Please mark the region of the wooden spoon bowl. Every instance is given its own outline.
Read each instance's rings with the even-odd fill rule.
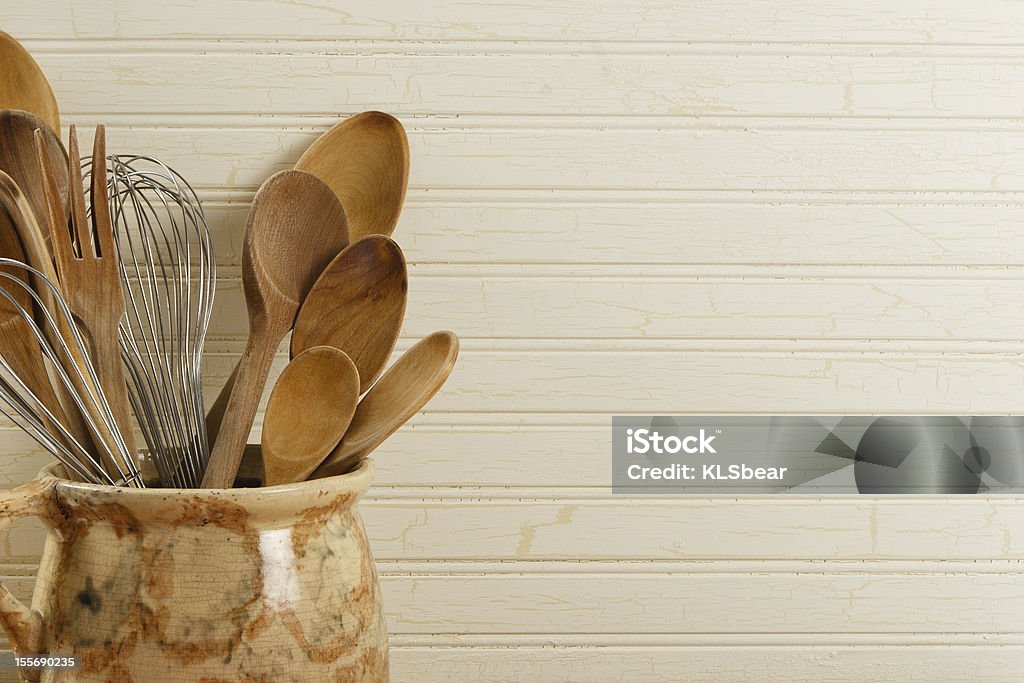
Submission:
[[[405,313],[408,287],[406,262],[400,248],[389,238],[376,234],[355,242],[340,253],[326,268],[314,285],[300,308],[291,341],[291,357],[296,358],[307,349],[317,346],[331,346],[345,352],[354,362],[359,374],[360,394],[368,390],[381,374],[393,350],[399,334]]]
[[[52,128],[37,116],[24,111],[0,110],[0,170],[10,176],[32,208],[35,221],[41,226],[47,225],[48,208],[44,187],[42,168],[37,153],[36,130],[40,130],[41,142],[47,153],[47,167],[53,169],[53,174],[64,209],[65,216],[68,216],[68,156],[64,147]],[[49,240],[48,232],[43,237],[47,244]]]
[[[37,63],[23,46],[9,34],[0,31],[0,109],[14,109],[29,112],[41,118],[54,131],[60,131],[60,123],[58,107],[51,86]]]
[[[285,368],[271,393],[263,425],[262,444],[264,485],[269,486],[304,481],[341,440],[351,421],[358,401],[359,379],[355,364],[346,354],[332,347],[318,346],[299,354]]]
[[[433,333],[413,346],[388,370],[359,403],[351,424],[342,441],[313,473],[311,479],[342,474],[349,471],[403,425],[433,397],[448,378],[457,359],[459,347],[458,337],[452,332],[443,331]]]
[[[19,309],[31,312],[34,308],[32,297],[26,288],[8,278],[13,277],[27,286],[29,279],[25,270],[9,267],[0,267],[5,276],[0,276],[0,287],[8,296],[0,296],[0,354],[30,392],[37,397],[42,405],[67,429],[72,430],[77,426],[69,423],[49,377],[38,343],[34,337],[29,322],[24,319]],[[4,175],[0,180],[0,257],[25,262],[26,258],[19,236],[19,227],[23,219],[5,181],[8,177]],[[72,434],[83,443],[87,443],[88,432],[79,431]],[[50,425],[50,432],[66,443],[54,425]]]
[[[294,168],[314,174],[328,184],[339,198],[348,217],[351,242],[372,234],[391,235],[395,228],[405,199],[409,172],[409,150],[407,136],[400,122],[392,116],[376,111],[368,111],[350,117],[334,126],[316,140],[300,158]]]

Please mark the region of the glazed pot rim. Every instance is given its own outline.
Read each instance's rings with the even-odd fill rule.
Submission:
[[[353,494],[356,499],[367,491],[372,481],[374,468],[372,460],[364,458],[354,470],[345,474],[274,486],[227,488],[133,488],[73,481],[60,475],[58,469],[64,466],[59,462],[54,461],[38,472],[37,479],[45,483],[55,483],[58,492],[80,498],[116,498],[122,503],[129,501],[141,503],[160,501],[167,502],[200,498],[212,498],[244,504],[257,502],[278,503],[303,502],[310,504],[325,495]]]

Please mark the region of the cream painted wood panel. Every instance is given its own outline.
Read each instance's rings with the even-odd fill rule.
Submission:
[[[1024,355],[1000,353],[931,353],[786,350],[786,342],[779,342],[773,350],[764,350],[768,342],[749,344],[742,350],[716,351],[723,343],[714,340],[689,350],[672,341],[641,349],[587,348],[584,340],[561,343],[542,340],[531,349],[517,341],[518,350],[509,350],[503,343],[464,341],[458,365],[445,387],[426,408],[428,413],[536,413],[593,412],[605,414],[760,413],[788,412],[810,414],[851,412],[884,413],[1000,414],[1021,410]],[[210,355],[207,374],[212,385],[225,381],[238,355]],[[275,373],[284,366],[284,357],[275,360]]]
[[[535,633],[539,623],[553,633],[924,633],[1019,632],[1024,599],[1019,570],[1008,576],[930,574],[901,576],[788,574],[712,575],[573,575],[534,573],[525,577],[498,574],[401,577],[381,576],[385,608],[391,633],[455,634],[469,632],[500,634]]]
[[[1019,646],[905,646],[899,645],[823,646],[813,643],[774,645],[770,650],[761,646],[680,645],[648,646],[516,646],[514,658],[509,656],[509,648],[496,645],[485,647],[434,647],[430,645],[392,648],[392,673],[396,680],[424,683],[445,683],[452,680],[470,680],[485,683],[505,683],[509,681],[560,681],[568,683],[619,682],[676,683],[680,681],[713,681],[717,683],[782,680],[795,683],[863,683],[867,681],[976,681],[980,683],[1005,683],[1018,677],[1024,652]]]
[[[443,575],[395,575],[385,572],[379,578],[392,635],[427,635],[452,642],[455,636],[482,634],[489,637],[533,635],[537,617],[543,618],[553,636],[630,636],[638,640],[667,633],[741,635],[857,634],[937,635],[982,633],[995,635],[1017,633],[1022,598],[1019,589],[995,573],[938,573],[929,575],[799,572],[763,570],[710,574],[699,571],[666,574],[617,572],[628,584],[599,572],[568,574],[536,571],[527,576],[509,575],[499,571],[484,575],[463,573],[457,566]],[[6,582],[19,598],[28,598],[30,577],[12,576]],[[906,599],[911,582],[914,597],[926,598],[926,608]],[[946,607],[955,600],[959,611]],[[750,609],[755,602],[765,609]]]
[[[408,312],[402,335],[417,340],[438,329],[457,329],[463,338],[510,339],[681,339],[941,339],[975,341],[1024,340],[1024,299],[1021,295],[1024,270],[976,270],[969,274],[956,270],[919,270],[772,268],[710,268],[706,266],[554,266],[530,268],[519,264],[495,268],[411,265]],[[248,327],[241,280],[222,279],[210,334],[228,339]]]
[[[1020,228],[1024,199],[1015,195],[986,198],[982,195],[869,197],[847,194],[781,196],[762,199],[749,193],[692,195],[662,193],[656,197],[636,197],[634,192],[602,197],[590,192],[558,197],[534,197],[513,201],[504,192],[482,197],[470,193],[421,191],[410,191],[396,234],[410,263],[567,264],[663,264],[707,266],[734,264],[1024,265],[1024,232]],[[237,201],[207,200],[204,205],[221,265],[240,266],[239,242],[249,207],[248,196]]]
[[[410,258],[411,304],[398,354],[434,328],[449,327],[465,337],[462,357],[446,390],[377,453],[378,481],[362,506],[386,593],[395,681],[1019,681],[1024,675],[1024,630],[1019,619],[1024,556],[1024,506],[1017,498],[670,498],[610,495],[609,415],[621,413],[1020,413],[1024,408],[1024,314],[1016,292],[1024,281],[1024,135],[1024,4],[1007,0],[825,0],[819,3],[669,0],[486,3],[456,1],[128,0],[43,0],[5,5],[0,28],[24,39],[54,83],[65,123],[107,123],[110,149],[161,155],[197,185],[211,219],[222,280],[206,383],[212,397],[238,357],[246,326],[239,289],[239,244],[251,193],[271,172],[290,166],[316,136],[342,116],[370,107],[397,113],[410,132],[412,187],[396,236]],[[27,597],[41,544],[39,525],[25,521],[0,542],[0,573],[18,594]],[[29,440],[0,423],[3,487],[25,481],[47,460]]]
[[[410,182],[412,188],[497,188],[502,190],[611,189],[621,191],[638,186],[666,193],[684,190],[891,191],[962,191],[983,192],[1024,190],[1024,132],[1011,126],[972,125],[954,131],[935,124],[857,124],[844,129],[839,125],[781,123],[755,127],[736,124],[679,123],[661,130],[656,123],[599,129],[550,127],[532,120],[469,127],[460,118],[446,122],[408,121],[412,166]],[[300,121],[292,128],[233,125],[218,129],[188,123],[164,127],[137,124],[129,128],[107,116],[108,149],[112,152],[143,149],[163,159],[199,188],[253,189],[272,173],[290,167],[327,125],[305,128]]]
[[[873,56],[878,48],[862,48],[863,55],[822,55],[820,46],[768,51],[761,45],[746,48],[674,46],[656,51],[612,46],[552,55],[550,48],[521,48],[485,45],[442,55],[453,48],[402,44],[367,49],[360,44],[327,44],[308,47],[314,54],[284,52],[275,44],[260,46],[258,54],[236,44],[212,43],[160,46],[169,51],[151,55],[125,54],[117,43],[97,47],[105,53],[78,55],[80,44],[43,41],[28,43],[65,103],[84,117],[131,112],[152,116],[158,120],[195,114],[328,116],[375,106],[406,116],[444,113],[502,117],[519,115],[574,116],[804,116],[1016,118],[1021,114],[1020,92],[1008,85],[1024,79],[1024,52],[980,54],[969,49],[948,56],[921,54]],[[197,76],[189,99],[175,98],[183,74]],[[68,68],[68,53],[76,54],[73,68]]]
[[[851,405],[860,413],[1006,414],[1020,411],[1020,385],[1024,375],[1024,357],[997,347],[987,352],[984,344],[949,353],[898,350],[802,349],[785,340],[738,344],[725,340],[691,343],[666,340],[637,344],[576,340],[564,343],[516,341],[514,350],[502,342],[466,340],[455,373],[424,413],[433,416],[448,414],[452,424],[462,424],[467,416],[499,416],[497,424],[511,426],[536,414],[608,416],[612,414],[734,414],[745,413],[838,414],[851,412]],[[207,393],[210,401],[235,365],[238,352],[208,354]],[[288,360],[282,352],[274,361],[273,377],[282,370]],[[399,343],[397,354],[412,345],[411,339]],[[628,383],[620,372],[632,378]]]
[[[1024,508],[1015,500],[960,501],[940,498],[896,501],[805,497],[785,500],[718,498],[613,498],[604,491],[601,498],[572,498],[555,489],[547,495],[563,499],[530,501],[480,498],[473,501],[471,492],[452,492],[448,498],[417,502],[412,493],[409,500],[367,500],[364,512],[378,559],[409,561],[415,559],[601,561],[762,559],[853,560],[902,559],[1021,559],[1024,554]],[[1003,578],[1019,588],[1020,574],[1008,573]],[[534,493],[518,492],[519,497],[546,495],[543,489]],[[585,563],[569,570],[586,571]],[[620,571],[628,571],[632,565],[623,564]],[[936,569],[923,566],[922,574]]]
[[[836,497],[749,498],[721,497],[614,497],[605,490],[578,494],[571,490],[552,488],[513,491],[503,497],[457,489],[378,489],[361,505],[376,559],[407,569],[418,562],[434,561],[423,573],[453,571],[436,563],[446,561],[524,562],[507,571],[527,575],[545,568],[536,566],[537,561],[561,562],[565,573],[587,572],[591,562],[609,563],[606,573],[635,573],[667,561],[690,560],[704,562],[703,570],[727,572],[721,561],[841,560],[861,564],[860,570],[868,570],[877,560],[904,560],[910,562],[899,570],[923,574],[948,571],[941,566],[914,564],[918,560],[1018,561],[1002,569],[1003,579],[1018,590],[1024,550],[1024,505],[1010,498],[973,501],[934,497],[906,500],[847,499]],[[30,524],[18,525],[19,533],[4,554],[6,562],[35,562],[42,550],[42,538]],[[481,573],[501,569],[500,563],[482,568]],[[960,571],[978,572],[978,566],[959,566]],[[818,569],[834,572],[832,563]]]
[[[332,0],[314,4],[282,0],[221,0],[215,4],[181,0],[142,3],[137,0],[98,0],[84,4],[69,0],[41,0],[4,18],[10,30],[26,37],[150,39],[203,37],[237,40],[261,38],[341,38],[452,41],[471,39],[541,40],[594,42],[645,41],[694,42],[746,41],[763,42],[946,44],[1018,45],[1024,26],[1024,11],[1014,0],[981,0],[967,8],[958,0],[827,0],[809,5],[791,0],[769,3],[735,0],[706,3],[699,0],[633,0],[610,4],[601,0],[571,0],[557,3],[535,0],[506,4],[479,2],[384,0],[369,5],[359,0]]]

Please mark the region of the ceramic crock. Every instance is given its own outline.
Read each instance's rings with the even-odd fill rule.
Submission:
[[[356,502],[371,484],[372,465],[368,460],[350,474],[289,485],[261,488],[209,489],[132,489],[72,482],[57,476],[64,470],[57,464],[45,469],[30,483],[0,495],[0,527],[27,515],[41,518],[47,527],[47,538],[31,606],[28,610],[4,588],[0,591],[0,621],[19,654],[76,655],[82,660],[78,670],[23,671],[25,680],[61,681],[178,682],[388,681],[388,646],[376,572]]]

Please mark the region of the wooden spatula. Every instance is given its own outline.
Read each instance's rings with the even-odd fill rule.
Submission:
[[[72,126],[70,132],[68,169],[71,212],[71,231],[60,220],[61,205],[52,176],[47,170],[45,186],[50,222],[51,244],[64,297],[81,331],[85,334],[99,384],[112,412],[116,429],[105,429],[105,434],[98,435],[105,443],[107,451],[117,460],[135,457],[133,430],[123,363],[121,357],[118,326],[126,311],[107,197],[104,128],[97,125],[94,143],[92,185],[92,223],[88,219],[83,191],[80,159],[76,129]],[[106,463],[109,474],[134,471],[134,464],[126,462]],[[41,163],[45,159],[39,146]]]

